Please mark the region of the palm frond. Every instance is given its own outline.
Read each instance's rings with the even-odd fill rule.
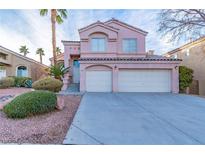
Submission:
[[[45,51],[41,48],[39,48],[36,50],[36,54],[45,55],[44,52]]]
[[[60,18],[62,18],[66,19],[67,17],[67,10],[65,9],[57,9],[58,14],[62,17]]]
[[[46,16],[48,13],[48,9],[41,9],[39,10],[40,12],[41,17],[42,16]]]
[[[57,79],[62,79],[67,72],[69,72],[70,67],[65,68],[63,64],[55,64],[57,65],[52,65],[50,68],[50,75],[55,77]]]
[[[56,17],[56,21],[58,24],[62,24],[63,22],[63,20],[60,15],[57,15]]]

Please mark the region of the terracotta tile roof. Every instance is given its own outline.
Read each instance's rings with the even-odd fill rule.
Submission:
[[[114,58],[108,57],[110,58],[81,58],[78,60],[83,61],[183,61],[180,59],[169,58],[163,57],[164,58],[160,57],[162,58],[157,57],[153,57],[137,58],[126,58],[112,57]]]

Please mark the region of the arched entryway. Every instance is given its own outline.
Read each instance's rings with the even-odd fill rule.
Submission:
[[[28,70],[26,66],[18,66],[16,69],[16,76],[21,77],[27,77],[28,75]]]

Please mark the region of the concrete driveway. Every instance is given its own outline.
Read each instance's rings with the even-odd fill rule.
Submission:
[[[68,132],[64,141],[64,144],[205,144],[205,99],[200,97],[184,95],[164,93],[86,93],[83,97],[79,108],[76,114],[73,122]]]

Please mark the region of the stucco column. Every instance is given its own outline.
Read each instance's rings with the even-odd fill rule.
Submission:
[[[86,76],[85,66],[82,64],[80,64],[80,92],[85,92],[86,88],[85,90],[86,87],[85,83],[86,84],[85,82]]]
[[[115,65],[113,68],[113,73],[111,74],[113,74],[112,78],[113,84],[112,88],[113,92],[118,92],[118,74],[119,70],[117,66]]]
[[[61,90],[66,90],[68,88],[69,80],[69,73],[67,73],[64,75],[63,82],[63,86]],[[65,68],[70,66],[69,65],[70,56],[69,52],[66,52],[66,50],[64,50],[64,66]]]
[[[178,66],[175,66],[172,70],[172,93],[179,93],[179,73]]]

